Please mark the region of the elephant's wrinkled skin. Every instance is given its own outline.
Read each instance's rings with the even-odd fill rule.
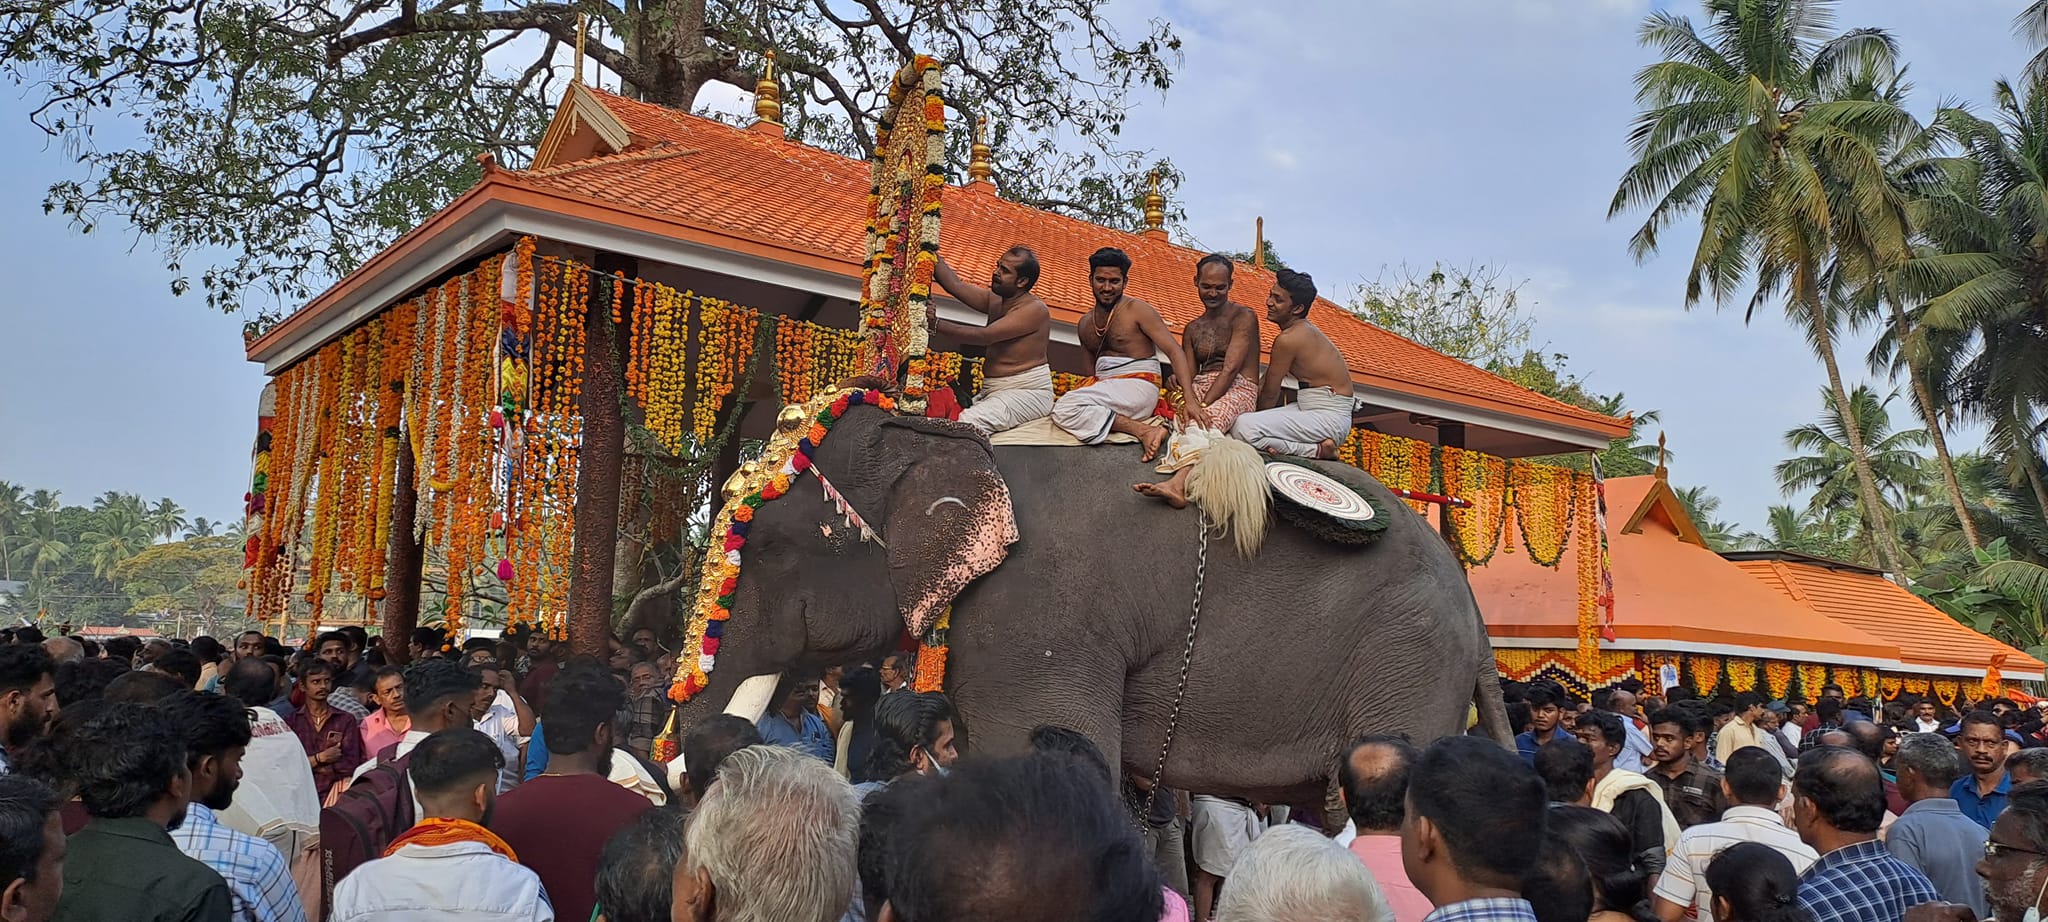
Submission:
[[[947,569],[993,459],[1009,487],[1021,536],[998,569],[967,586],[954,604],[947,681],[978,753],[1017,751],[1031,726],[1059,722],[1083,731],[1126,767],[1149,777],[1157,759],[1184,656],[1199,541],[1198,515],[1134,494],[1131,483],[1152,477],[1133,447],[991,447],[963,426],[858,409],[846,413],[815,455],[816,464],[888,544],[863,543],[844,527],[813,477],[801,476],[788,495],[759,509],[751,529],[734,607],[709,688],[683,708],[685,726],[723,707],[741,681],[752,675],[877,657],[895,646],[904,626],[897,599],[925,596]],[[1419,741],[1460,730],[1476,692],[1489,731],[1504,726],[1491,651],[1461,567],[1427,523],[1381,491],[1394,519],[1381,541],[1367,549],[1331,546],[1277,521],[1257,559],[1242,560],[1222,536],[1209,542],[1205,598],[1186,699],[1164,778],[1169,787],[1282,803],[1319,803],[1341,743],[1359,732],[1405,731]]]

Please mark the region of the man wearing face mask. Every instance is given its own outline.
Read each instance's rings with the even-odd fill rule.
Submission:
[[[1983,855],[1976,865],[1976,872],[1983,882],[1990,907],[1990,919],[1999,922],[2039,922],[2044,916],[2044,902],[2048,902],[2048,782],[2031,782],[2012,787],[2007,807],[1993,823]],[[1950,903],[1928,903],[1909,909],[1903,918],[1908,922],[1972,922],[1976,917],[1969,906]]]
[[[624,690],[618,679],[599,669],[570,667],[545,685],[543,711],[548,716],[545,743],[549,753],[546,771],[500,796],[490,826],[518,855],[518,861],[538,874],[561,920],[589,920],[594,905],[598,862],[607,840],[653,806],[648,799],[608,780],[614,751],[613,714],[624,704]]]
[[[956,760],[956,713],[948,698],[936,691],[885,696],[875,709],[876,740],[868,762],[857,774],[856,796],[862,798],[899,778],[915,775],[943,776]]]

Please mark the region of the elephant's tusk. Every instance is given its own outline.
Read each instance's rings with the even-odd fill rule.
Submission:
[[[962,499],[952,496],[945,496],[936,500],[929,505],[925,514],[930,517],[938,506],[943,504],[950,503],[958,505],[964,510],[969,509]]]

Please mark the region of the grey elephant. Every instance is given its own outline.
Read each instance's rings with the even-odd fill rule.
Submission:
[[[1199,629],[1163,781],[1169,787],[1282,803],[1321,803],[1341,743],[1360,732],[1405,732],[1419,741],[1461,731],[1475,700],[1486,731],[1507,742],[1492,651],[1462,570],[1439,535],[1378,486],[1371,487],[1394,520],[1378,542],[1365,548],[1327,544],[1290,525],[1274,525],[1257,557],[1245,559],[1220,537],[1203,549],[1201,517],[1134,494],[1133,477],[1144,475],[1133,447],[997,447],[961,424],[849,409],[813,455],[815,466],[883,540],[870,543],[848,528],[813,476],[799,476],[788,493],[755,512],[733,606],[707,688],[681,708],[683,727],[719,711],[749,676],[877,658],[896,646],[907,623],[927,623],[953,600],[946,685],[980,754],[1018,751],[1034,725],[1058,723],[1088,734],[1114,763],[1145,778],[1153,775],[1172,713],[1187,646],[1197,569],[1207,556]],[[961,548],[1007,538],[985,512],[997,507],[1006,482],[1018,535],[1001,564],[983,576],[957,559]]]

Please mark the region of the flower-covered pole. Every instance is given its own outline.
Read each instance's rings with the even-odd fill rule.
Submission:
[[[409,657],[408,639],[417,626],[424,555],[423,544],[415,533],[416,510],[415,459],[410,438],[399,438],[396,450],[397,466],[390,526],[386,549],[385,595],[382,603],[381,630],[387,661],[404,664]]]
[[[585,330],[585,361],[578,401],[583,427],[574,516],[574,534],[568,604],[568,637],[572,652],[604,656],[609,636],[624,447],[624,423],[620,401],[622,377],[610,299],[627,296],[623,279],[637,276],[635,261],[601,253],[597,259],[588,302],[583,306]]]

